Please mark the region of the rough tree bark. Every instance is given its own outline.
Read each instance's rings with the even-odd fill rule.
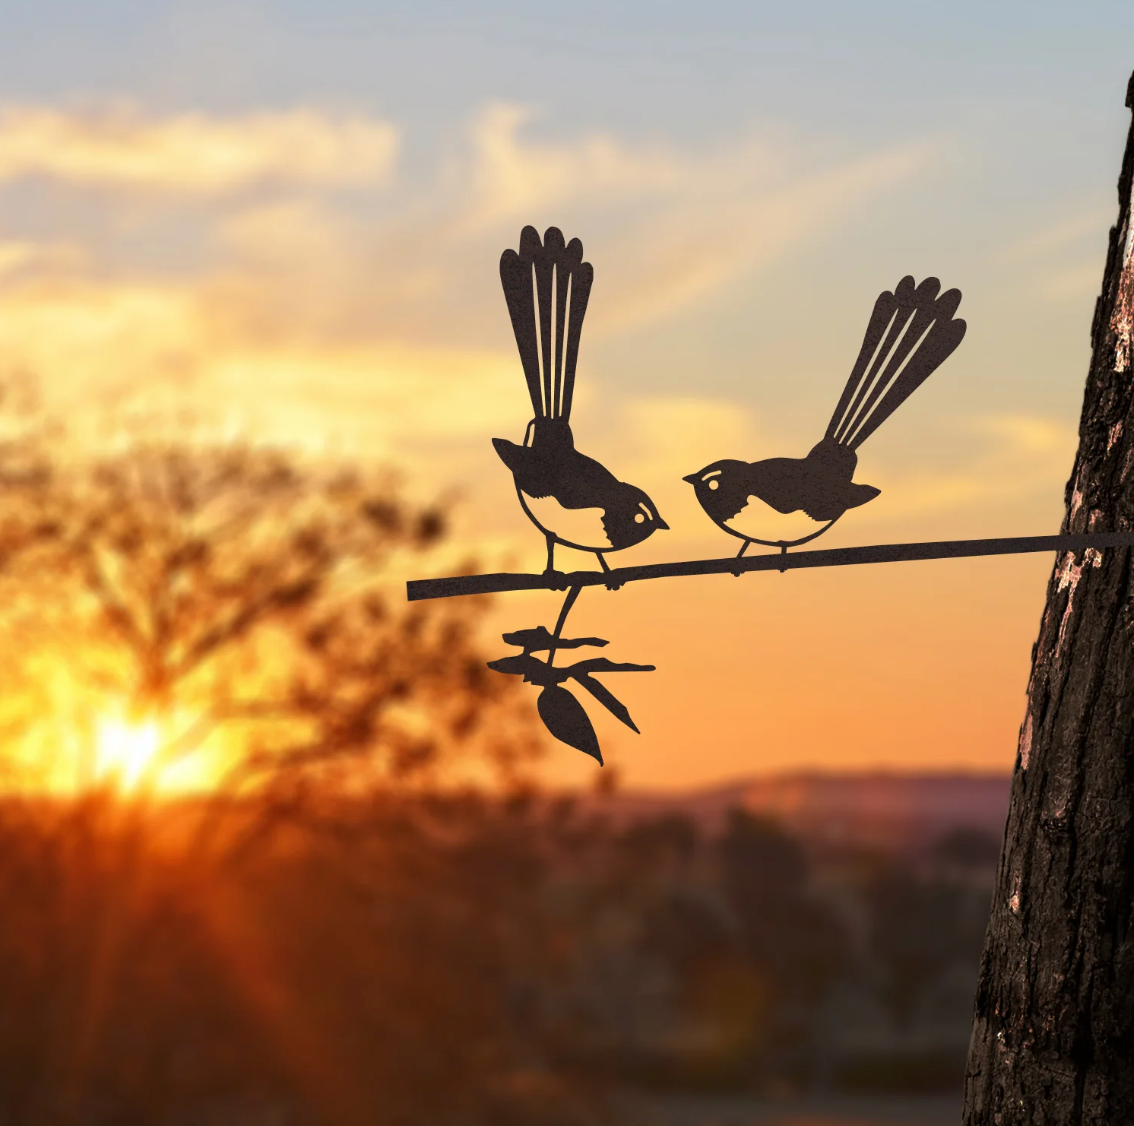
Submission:
[[[1134,561],[1129,548],[1057,556],[1033,658],[1026,715],[1021,730],[1004,845],[979,979],[962,1117],[966,1126],[1134,1124],[1134,713]],[[1132,125],[1119,178],[1120,218],[1111,232],[1103,285],[1092,327],[1092,355],[1081,418],[1079,448],[1067,492],[1064,532],[1134,529],[1134,228],[1131,214],[1134,144]],[[1125,103],[1134,110],[1134,77]]]

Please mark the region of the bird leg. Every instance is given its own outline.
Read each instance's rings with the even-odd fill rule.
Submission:
[[[785,543],[781,543],[781,556],[786,555],[788,550],[788,545]],[[780,573],[785,573],[787,568],[782,566],[779,569]]]
[[[741,548],[736,557],[736,559],[742,558],[750,545],[752,541],[747,539],[746,538]],[[733,570],[734,577],[739,577],[743,571],[738,567]]]
[[[557,571],[554,566],[554,549],[556,541],[553,535],[545,533],[547,552],[547,563],[544,574],[552,579],[551,589],[564,589],[566,585],[562,573]]]
[[[611,574],[611,569],[605,560],[603,553],[600,551],[594,551],[603,570],[608,576]],[[608,590],[618,590],[622,584],[613,582],[608,578],[606,585]]]

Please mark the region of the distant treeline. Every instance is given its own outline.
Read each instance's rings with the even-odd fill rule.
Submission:
[[[0,1122],[12,1126],[226,1123],[540,1124],[617,1122],[620,1091],[643,1090],[923,1089],[958,1083],[997,843],[972,831],[955,833],[915,860],[859,850],[813,849],[769,822],[736,811],[715,834],[678,815],[616,824],[565,799],[402,795],[330,800],[306,790],[268,813],[249,798],[223,806],[124,803],[104,795],[67,803],[6,801],[0,810]]]

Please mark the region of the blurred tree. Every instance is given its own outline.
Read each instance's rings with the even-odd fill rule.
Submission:
[[[959,827],[948,832],[933,844],[930,854],[935,863],[960,870],[980,870],[994,868],[1000,854],[1000,842],[984,830],[971,827]]]
[[[129,820],[102,794],[63,804],[10,799],[0,806],[0,1118],[16,1126],[285,1122],[339,1126],[374,1120],[398,1126],[574,1123],[576,1096],[549,1073],[530,1024],[507,1004],[510,982],[539,962],[544,942],[536,892],[543,879],[532,814],[483,799],[402,795],[307,804],[270,845],[262,841],[237,866],[212,864],[169,844],[167,807],[153,806]]]
[[[0,654],[5,676],[3,755],[19,785],[0,802],[0,1119],[15,1124],[241,1122],[501,1123],[527,1098],[508,1087],[519,1034],[503,999],[512,979],[541,949],[530,901],[540,868],[524,816],[502,816],[499,801],[438,793],[463,755],[469,776],[486,781],[507,777],[537,746],[511,682],[488,671],[475,636],[483,601],[406,605],[399,569],[443,544],[445,512],[401,499],[388,476],[250,446],[131,442],[108,454],[80,456],[33,427],[0,440]],[[90,760],[76,771],[55,761],[86,749]],[[546,1097],[546,1109],[519,1120],[549,1121],[557,1101]],[[101,740],[108,719],[120,750]]]
[[[113,722],[119,742],[154,731],[143,772],[151,782],[219,784],[222,772],[229,787],[297,785],[303,777],[347,772],[352,783],[421,776],[457,750],[472,748],[507,768],[535,746],[507,706],[510,686],[489,672],[476,646],[475,626],[484,604],[467,600],[406,605],[397,565],[436,546],[445,532],[445,514],[439,507],[415,507],[398,496],[388,475],[304,462],[288,453],[233,444],[215,447],[131,444],[119,452],[91,458],[63,457],[54,446],[24,442],[0,450],[0,483],[7,485],[0,538],[8,562],[0,581],[0,627],[9,679],[27,689],[7,698],[9,724],[22,719],[25,733],[56,724],[44,737],[55,759],[68,739],[100,754],[98,725]],[[87,776],[118,764],[86,762]]]
[[[883,865],[867,889],[866,901],[870,922],[870,947],[881,971],[880,994],[898,1026],[907,1029],[913,1024],[917,1011],[949,968],[958,962],[975,966],[979,942],[979,924],[974,929],[972,912],[967,909],[973,896],[968,888],[943,880],[926,879],[898,862]]]
[[[760,971],[769,995],[768,1010],[775,1015],[775,1025],[767,1030],[764,1066],[781,1067],[794,1056],[806,1068],[818,1011],[846,959],[844,932],[832,909],[810,890],[810,866],[800,845],[773,823],[741,811],[735,811],[719,844],[721,878],[730,907],[739,922],[743,952]]]

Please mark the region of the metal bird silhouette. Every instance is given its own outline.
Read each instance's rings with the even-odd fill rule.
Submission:
[[[786,549],[812,540],[830,528],[848,509],[863,505],[881,493],[876,487],[853,482],[858,448],[961,343],[967,323],[954,317],[962,296],[957,288],[940,293],[940,280],[930,277],[916,285],[912,276],[905,276],[895,288],[877,297],[859,354],[824,436],[804,458],[773,458],[752,462],[724,458],[683,479],[691,483],[704,512],[724,531],[743,540],[738,559],[752,542]]]
[[[669,528],[644,490],[619,480],[600,463],[576,450],[569,423],[581,330],[593,280],[592,264],[583,261],[583,246],[577,237],[566,244],[559,228],[548,227],[542,243],[534,226],[523,227],[518,251],[504,250],[500,263],[500,277],[534,412],[521,445],[499,438],[492,439],[496,451],[513,475],[519,501],[526,515],[546,537],[548,573],[554,572],[555,544],[594,553],[604,571],[610,571],[604,555],[642,542],[656,530]]]

